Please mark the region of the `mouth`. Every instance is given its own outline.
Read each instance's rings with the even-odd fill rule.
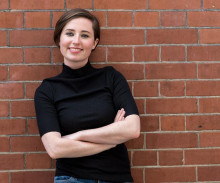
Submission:
[[[69,50],[74,53],[78,53],[79,52],[83,50],[80,48],[71,48],[70,46]]]

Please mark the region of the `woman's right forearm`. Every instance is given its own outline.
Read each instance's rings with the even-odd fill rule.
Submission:
[[[116,145],[100,144],[93,143],[80,141],[63,138],[61,137],[59,133],[55,132],[51,132],[47,134],[46,134],[42,137],[42,141],[47,151],[51,158],[55,159],[60,158],[71,158],[88,156],[100,153],[101,152],[105,151],[114,147]]]

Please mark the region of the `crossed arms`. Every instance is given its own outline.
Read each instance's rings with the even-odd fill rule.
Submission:
[[[94,129],[84,130],[62,137],[59,132],[48,132],[42,136],[42,141],[46,150],[51,158],[55,159],[60,158],[67,158],[80,157],[87,156],[99,153],[112,148],[119,144],[123,143],[131,139],[139,137],[140,133],[140,120],[139,116],[135,114],[124,117],[125,113],[124,109],[122,109],[117,112],[114,122],[106,126]]]

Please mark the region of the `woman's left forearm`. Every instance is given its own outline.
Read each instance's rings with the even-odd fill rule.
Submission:
[[[78,140],[96,143],[107,144],[120,144],[132,139],[139,137],[140,131],[140,119],[138,115],[128,115],[123,121],[115,122],[106,126],[94,129],[85,130],[81,131],[78,132],[73,135],[68,135],[63,138],[68,138],[72,139],[76,138]]]

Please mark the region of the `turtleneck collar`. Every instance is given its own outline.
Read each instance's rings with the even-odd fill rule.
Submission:
[[[63,69],[61,73],[61,76],[67,78],[77,78],[85,76],[92,73],[92,71],[93,73],[95,69],[91,66],[90,62],[88,61],[85,66],[82,67],[77,69],[73,69],[63,63]]]

